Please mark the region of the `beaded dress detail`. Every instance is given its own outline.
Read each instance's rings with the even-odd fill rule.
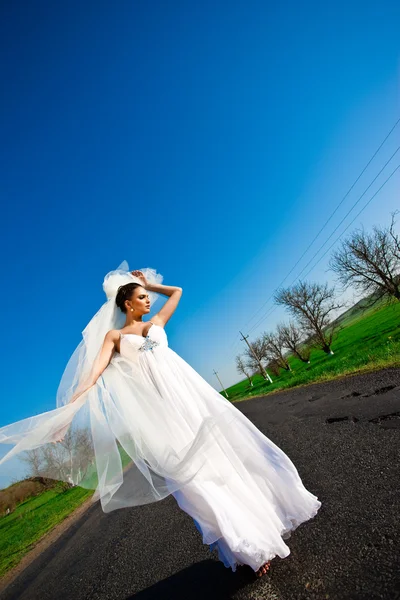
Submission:
[[[155,341],[148,337],[150,336],[146,336],[146,339],[144,343],[139,347],[139,351],[145,351],[152,350],[157,346],[159,345],[159,342]]]
[[[151,338],[149,334],[145,336],[138,335],[134,334],[126,334],[120,333],[120,337],[121,339],[126,336],[133,335],[134,337],[138,337],[138,338],[142,337],[146,340],[138,347],[138,351],[142,352],[152,350],[156,347],[160,345],[160,342]],[[153,328],[154,324],[152,324]]]

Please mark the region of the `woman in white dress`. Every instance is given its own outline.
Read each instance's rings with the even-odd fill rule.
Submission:
[[[0,428],[0,442],[14,446],[0,461],[0,475],[4,472],[3,466],[24,451],[33,456],[37,474],[95,489],[93,501],[100,499],[104,512],[160,500],[172,493],[181,509],[191,516],[205,543],[217,549],[220,560],[235,572],[237,565],[248,564],[259,577],[268,570],[270,561],[274,556],[287,557],[291,551],[284,541],[299,525],[315,516],[322,503],[305,488],[294,465],[285,453],[262,433],[231,403],[220,394],[168,346],[165,326],[178,307],[183,288],[161,285],[162,276],[149,269],[129,272],[126,262],[107,275],[103,284],[108,300],[83,331],[83,339],[70,359],[58,389],[56,409]],[[169,298],[150,321],[144,321],[159,293]]]

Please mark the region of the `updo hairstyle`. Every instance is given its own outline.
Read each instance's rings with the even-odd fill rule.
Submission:
[[[116,299],[116,304],[124,314],[127,312],[125,304],[125,300],[130,300],[134,291],[138,287],[143,287],[138,283],[129,283],[119,287],[117,292]]]

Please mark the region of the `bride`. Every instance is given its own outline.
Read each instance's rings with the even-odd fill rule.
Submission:
[[[177,308],[182,294],[182,287],[161,285],[163,277],[150,268],[130,272],[126,261],[105,276],[103,287],[108,299],[83,331],[83,338],[68,362],[57,392],[57,408],[0,428],[0,443],[13,446],[0,461],[0,474],[4,474],[7,464],[13,473],[13,459],[24,453],[35,466],[33,475],[40,475],[95,490],[91,501],[100,500],[104,512],[161,500],[171,494],[180,508],[191,516],[205,544],[217,549],[219,559],[235,572],[237,565],[249,565],[259,577],[264,574],[275,556],[288,557],[290,550],[285,541],[298,526],[316,515],[321,505],[320,501],[304,487],[296,468],[287,455],[269,439],[230,402],[205,381],[194,369],[169,347],[165,327]],[[149,321],[143,321],[161,293],[169,299]]]

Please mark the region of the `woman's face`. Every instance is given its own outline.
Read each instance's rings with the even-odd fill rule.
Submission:
[[[127,301],[128,307],[128,312],[133,307],[135,314],[147,314],[150,310],[150,301],[149,296],[146,290],[141,287],[137,287],[134,291],[130,300]]]

